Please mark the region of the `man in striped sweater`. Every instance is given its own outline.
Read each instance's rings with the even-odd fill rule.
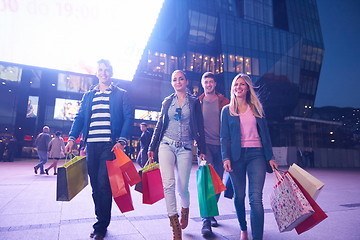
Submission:
[[[93,231],[89,236],[95,239],[104,239],[111,217],[112,194],[107,172],[106,161],[110,161],[114,159],[113,149],[122,149],[123,151],[131,132],[131,128],[133,124],[133,109],[129,101],[126,91],[112,84],[111,78],[113,73],[112,67],[109,61],[103,59],[98,61],[98,67],[96,75],[99,81],[98,85],[88,92],[84,94],[79,111],[76,116],[69,133],[69,140],[65,149],[68,153],[72,148],[75,141],[82,131],[87,151],[87,155],[88,171],[92,188],[92,195],[95,206],[95,213],[98,221],[93,225]]]

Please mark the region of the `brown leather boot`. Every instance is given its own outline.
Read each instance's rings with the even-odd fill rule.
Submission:
[[[188,226],[189,212],[189,208],[182,208],[181,211],[181,215],[180,224],[182,229],[184,229]]]
[[[170,222],[170,226],[172,227],[173,235],[173,240],[182,240],[182,235],[179,221],[178,217],[179,218],[178,214],[176,214],[172,216],[169,216]]]

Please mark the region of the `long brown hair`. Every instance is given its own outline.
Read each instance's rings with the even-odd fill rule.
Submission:
[[[239,116],[238,108],[239,104],[233,90],[237,79],[241,78],[244,80],[248,87],[249,91],[247,91],[246,96],[246,101],[247,103],[250,107],[254,115],[261,118],[264,117],[264,113],[262,105],[255,91],[253,86],[252,81],[249,76],[243,73],[238,73],[234,78],[231,85],[231,94],[229,110],[231,116]]]

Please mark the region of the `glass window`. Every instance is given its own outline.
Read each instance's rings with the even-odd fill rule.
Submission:
[[[257,26],[254,24],[252,24],[251,27],[251,48],[254,49],[258,50],[259,49],[258,44],[258,39]]]
[[[235,56],[236,55],[229,54],[228,57],[228,71],[231,72],[235,72],[236,65]]]
[[[274,52],[277,54],[279,54],[281,50],[280,49],[280,42],[279,31],[275,31],[277,30],[273,31],[273,40]]]
[[[244,72],[243,69],[244,58],[241,56],[236,56],[236,72]]]
[[[16,66],[11,66],[1,65],[0,63],[0,79],[15,82],[20,82],[22,73],[22,69]]]
[[[259,72],[259,59],[257,58],[252,58],[252,63],[251,61],[252,69],[252,75],[258,75],[256,76],[260,75]]]
[[[251,69],[251,59],[247,57],[245,57],[245,72],[247,75],[251,75],[252,74]]]
[[[246,48],[250,48],[250,27],[248,23],[244,23],[243,27],[244,27],[243,31],[244,47]]]
[[[215,67],[216,60],[215,57],[211,57],[210,59],[210,63],[209,70],[210,72],[215,73],[215,69],[216,65]]]

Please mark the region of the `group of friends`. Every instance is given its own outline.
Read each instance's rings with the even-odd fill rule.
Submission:
[[[202,75],[201,84],[205,92],[198,97],[193,96],[187,89],[189,82],[184,71],[176,70],[171,74],[171,84],[175,92],[163,99],[160,116],[151,137],[146,130],[146,123],[141,127],[143,140],[151,138],[149,146],[142,147],[138,161],[141,166],[149,158],[151,163],[157,155],[161,173],[167,212],[173,233],[173,240],[182,240],[182,232],[188,225],[189,216],[190,196],[188,189],[193,156],[193,147],[197,146],[198,156],[198,161],[205,161],[212,164],[218,175],[222,178],[225,171],[229,173],[234,193],[234,203],[241,232],[240,239],[245,240],[249,239],[245,210],[245,204],[246,176],[248,176],[248,194],[251,211],[250,216],[252,239],[262,239],[264,226],[264,211],[262,199],[262,194],[266,172],[271,172],[278,167],[273,155],[271,141],[262,106],[256,94],[251,80],[248,75],[241,73],[235,76],[231,85],[230,100],[223,95],[215,91],[216,85],[216,79],[213,73],[207,72]],[[97,220],[94,224],[90,237],[97,240],[105,238],[111,217],[112,195],[106,166],[106,162],[114,159],[114,149],[120,149],[124,151],[133,125],[133,109],[126,91],[116,86],[112,82],[113,69],[109,61],[103,59],[98,61],[98,66],[96,75],[99,81],[96,87],[84,94],[79,111],[76,116],[69,133],[69,139],[64,151],[69,153],[74,146],[75,141],[82,133],[86,148],[87,163],[96,215]],[[212,227],[218,226],[217,220],[213,217],[202,218],[201,234],[206,238],[212,236]],[[178,203],[176,189],[180,199]],[[40,165],[34,168],[36,172]]]

